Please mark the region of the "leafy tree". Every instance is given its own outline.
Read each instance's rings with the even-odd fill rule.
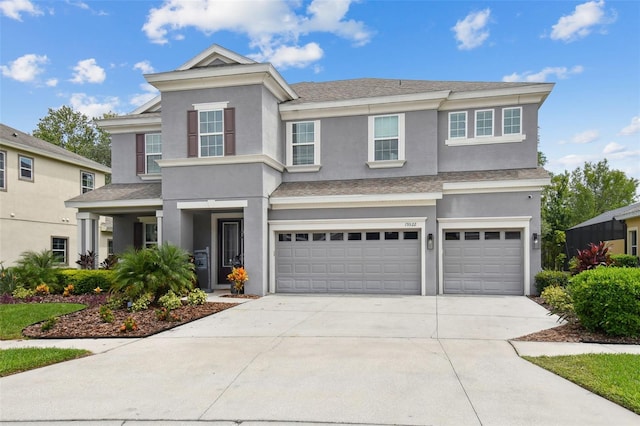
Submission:
[[[79,112],[75,111],[70,106],[63,106],[58,109],[49,108],[47,116],[40,119],[37,128],[32,132],[34,136],[78,154],[109,167],[111,166],[111,156],[110,139],[108,133],[96,126],[94,120]],[[103,118],[114,117],[114,113],[103,114]]]

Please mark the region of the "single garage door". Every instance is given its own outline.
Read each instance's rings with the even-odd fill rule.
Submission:
[[[523,251],[522,230],[446,230],[444,234],[443,246],[444,250],[443,265],[444,293],[462,294],[524,295]]]
[[[355,231],[342,231],[284,232],[276,234],[276,291],[283,293],[329,293],[420,294],[420,248],[418,231],[385,230],[375,231]]]

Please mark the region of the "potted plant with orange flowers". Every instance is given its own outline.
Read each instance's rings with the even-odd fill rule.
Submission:
[[[233,267],[232,272],[227,275],[227,279],[231,284],[231,294],[244,294],[244,283],[249,279],[247,274],[243,266]]]

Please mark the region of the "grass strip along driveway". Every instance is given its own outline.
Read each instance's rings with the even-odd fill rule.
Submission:
[[[0,305],[0,340],[18,339],[22,338],[21,332],[26,326],[55,317],[83,309],[87,306],[81,304],[59,303],[46,303],[44,304],[6,304]],[[0,377],[84,356],[91,353],[85,350],[50,348],[21,348],[0,350]]]
[[[620,405],[640,415],[640,355],[626,354],[584,354],[582,355],[560,356],[547,357],[549,356],[534,357],[524,356],[523,358],[615,403]]]

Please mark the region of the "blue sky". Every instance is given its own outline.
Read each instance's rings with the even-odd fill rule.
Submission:
[[[49,109],[67,105],[92,117],[109,111],[126,114],[157,94],[144,80],[143,73],[172,71],[214,43],[257,60],[272,62],[289,83],[369,77],[432,80],[497,81],[543,81],[557,84],[540,111],[540,149],[548,159],[547,169],[557,173],[607,158],[612,166],[640,180],[640,1],[438,1],[264,0],[66,1],[0,0],[0,122],[30,133]]]

